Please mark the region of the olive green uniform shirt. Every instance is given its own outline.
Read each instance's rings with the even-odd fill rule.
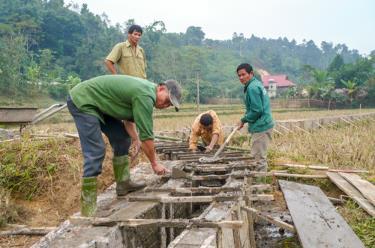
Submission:
[[[103,75],[83,82],[77,85],[69,92],[73,102],[80,111],[98,117],[104,123],[102,114],[106,114],[120,120],[126,120],[134,122],[139,130],[140,141],[153,139],[153,121],[152,117],[156,99],[156,84],[144,79],[125,75]]]
[[[126,42],[119,43],[114,46],[112,50],[109,54],[106,59],[111,61],[119,66],[121,71],[123,74],[141,78],[147,78],[146,73],[146,58],[144,50],[138,44],[134,50],[128,40],[124,41]]]

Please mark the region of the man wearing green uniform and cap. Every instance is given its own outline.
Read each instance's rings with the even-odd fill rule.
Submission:
[[[81,196],[81,215],[86,216],[93,216],[96,210],[97,186],[97,176],[101,173],[102,165],[105,155],[105,144],[102,137],[102,131],[108,138],[113,151],[113,164],[117,195],[120,196],[145,187],[130,180],[128,151],[132,139],[137,139],[136,126],[139,131],[139,138],[142,143],[142,149],[148,158],[155,173],[161,175],[166,172],[166,168],[157,162],[154,148],[153,123],[153,108],[163,109],[173,105],[178,112],[181,95],[181,89],[178,83],[172,79],[157,85],[144,79],[123,75],[106,75],[90,79],[79,84],[71,90],[67,102],[68,109],[73,117],[79,134],[84,160],[84,167]]]
[[[271,113],[270,102],[268,95],[263,85],[259,80],[255,78],[252,66],[244,62],[237,67],[237,74],[241,83],[244,85],[244,93],[245,95],[244,100],[246,107],[246,113],[241,119],[238,125],[242,128],[246,122],[248,125],[248,131],[252,134],[251,141],[251,155],[255,160],[256,169],[260,171],[267,171],[267,151],[269,143],[271,139],[272,131],[274,124]]]

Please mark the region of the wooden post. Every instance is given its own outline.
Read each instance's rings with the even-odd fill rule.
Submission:
[[[241,244],[240,234],[238,229],[232,229],[233,236],[234,242],[234,248],[240,248],[242,247]],[[237,213],[234,209],[231,214],[232,216],[232,220],[239,220],[238,211]]]
[[[223,232],[222,234],[222,229],[220,226],[217,230],[216,243],[217,248],[224,248],[223,245],[222,240]]]
[[[246,212],[247,217],[248,221],[249,242],[251,248],[256,248],[255,234],[254,227],[254,222],[252,213]],[[245,177],[244,184],[245,191],[245,195],[250,196],[251,193],[250,188],[252,184],[252,178],[250,177]],[[250,197],[246,197],[245,200],[245,205],[251,207],[252,203],[249,198]]]
[[[167,247],[166,238],[167,238],[166,233],[166,229],[165,227],[161,227],[161,248],[165,248]],[[166,204],[164,203],[162,203],[161,216],[162,219],[165,219],[166,217],[166,206],[165,208]]]
[[[286,127],[280,124],[278,125],[289,133],[295,133],[293,131]]]
[[[304,129],[298,126],[299,125],[294,125],[295,128],[305,133],[310,135],[310,133]]]
[[[170,217],[169,215],[170,218],[168,219],[173,219],[174,217],[174,208],[173,203],[170,203],[169,206],[169,213]],[[170,232],[169,231],[170,236],[170,243],[174,238],[174,228],[172,227],[171,226],[169,230]]]
[[[283,136],[283,133],[274,128],[273,131],[278,134]]]

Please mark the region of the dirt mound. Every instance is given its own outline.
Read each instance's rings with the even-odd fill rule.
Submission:
[[[39,227],[46,226],[57,226],[75,212],[78,212],[80,207],[80,192],[82,172],[82,156],[80,150],[80,145],[78,140],[65,140],[59,145],[60,149],[54,160],[55,171],[48,177],[49,183],[45,184],[43,183],[39,184],[41,188],[37,189],[38,194],[29,199],[21,192],[12,192],[10,199],[13,205],[22,207],[22,218],[19,217],[16,224]],[[102,174],[99,177],[99,193],[103,191],[111,185],[114,181],[112,166],[112,153],[107,145],[107,154],[103,166]],[[39,237],[14,236],[16,237],[0,238],[0,247],[28,247],[39,239]],[[45,178],[39,178],[44,182]]]

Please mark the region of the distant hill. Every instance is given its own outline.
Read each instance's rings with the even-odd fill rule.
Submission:
[[[18,96],[48,94],[57,99],[64,98],[68,89],[77,78],[82,80],[108,73],[104,67],[103,60],[115,44],[124,40],[127,27],[135,21],[130,19],[124,24],[110,25],[109,17],[92,14],[86,4],[80,6],[69,4],[65,5],[63,0],[29,0],[14,0],[12,1],[0,1],[0,93],[9,96]],[[336,55],[340,54],[346,63],[351,63],[362,57],[357,50],[349,50],[345,44],[334,45],[325,41],[318,45],[311,40],[298,44],[293,40],[281,37],[277,39],[267,39],[254,36],[246,37],[233,31],[233,36],[225,40],[206,39],[204,31],[200,27],[192,26],[188,27],[185,33],[170,33],[161,20],[145,26],[141,44],[146,52],[148,64],[147,73],[150,80],[159,82],[168,78],[174,78],[181,82],[184,87],[186,100],[191,101],[195,100],[195,82],[199,77],[201,87],[202,101],[212,97],[232,98],[241,95],[241,86],[236,78],[235,69],[239,63],[248,62],[259,68],[258,73],[285,74],[298,83],[303,73],[303,66],[307,65],[321,69],[326,69]],[[49,83],[56,81],[67,85],[58,87]],[[39,82],[43,82],[42,88]]]

